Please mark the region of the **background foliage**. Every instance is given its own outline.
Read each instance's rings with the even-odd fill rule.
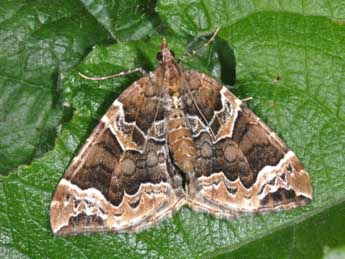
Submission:
[[[62,258],[224,258],[228,257],[243,258],[333,258],[344,251],[345,239],[344,221],[345,185],[344,169],[345,125],[345,104],[343,99],[345,88],[345,1],[305,1],[297,0],[281,1],[171,0],[149,1],[83,0],[79,1],[5,0],[0,5],[0,149],[0,184],[0,254],[2,258]],[[159,226],[136,234],[117,234],[64,237],[52,237],[49,224],[49,206],[53,192],[66,167],[108,106],[138,75],[99,82],[92,82],[81,79],[77,71],[100,76],[139,66],[152,70],[155,66],[155,56],[163,35],[167,37],[170,45],[180,57],[195,39],[213,31],[220,26],[221,30],[213,47],[186,61],[185,66],[203,71],[228,84],[234,84],[233,92],[241,98],[254,97],[248,104],[268,125],[282,137],[301,159],[310,173],[314,189],[314,201],[306,207],[286,212],[256,216],[248,215],[233,221],[218,220],[185,208]]]

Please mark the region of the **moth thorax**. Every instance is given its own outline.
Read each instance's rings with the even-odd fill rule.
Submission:
[[[195,144],[192,138],[192,135],[187,123],[187,119],[183,111],[179,109],[174,109],[169,113],[168,120],[168,127],[167,125],[168,133],[168,141],[169,149],[172,155],[174,162],[179,168],[179,169],[185,173],[191,173],[194,171],[196,156],[196,149]]]
[[[169,94],[169,95],[174,96],[178,95],[178,96],[182,94],[183,89],[182,85],[182,78],[178,69],[175,64],[169,64],[166,68],[164,80],[164,87]]]

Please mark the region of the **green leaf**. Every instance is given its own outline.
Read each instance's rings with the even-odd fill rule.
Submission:
[[[233,91],[241,98],[254,97],[248,104],[270,127],[282,137],[301,159],[311,176],[314,189],[314,200],[310,205],[298,209],[261,215],[247,215],[232,221],[215,219],[205,214],[195,213],[185,207],[171,219],[165,221],[160,225],[137,234],[104,234],[68,237],[53,237],[49,227],[49,206],[55,187],[69,163],[109,105],[123,89],[140,75],[98,82],[86,81],[77,75],[78,70],[90,75],[104,75],[139,66],[153,70],[155,53],[159,48],[160,37],[155,37],[148,41],[138,41],[107,46],[96,46],[79,67],[71,69],[64,77],[64,102],[70,104],[75,110],[72,120],[64,124],[52,150],[29,166],[21,167],[6,177],[0,178],[0,250],[2,257],[24,257],[121,258],[256,258],[323,258],[326,247],[332,248],[343,247],[345,243],[343,221],[345,199],[344,154],[344,94],[345,26],[342,20],[345,16],[344,3],[325,1],[255,1],[184,1],[171,0],[158,2],[157,9],[160,19],[173,31],[168,34],[169,44],[180,57],[187,47],[187,38],[208,33],[222,25],[214,53],[211,49],[201,53],[204,58],[187,60],[187,66],[204,71],[226,82],[231,82],[226,72],[232,73],[234,64],[232,53],[224,48],[230,45],[233,49],[236,65],[236,83]]]
[[[235,250],[226,248],[211,254],[210,257],[215,258],[254,258],[258,257],[271,258],[322,258],[326,254],[330,258],[336,254],[340,254],[341,251],[337,249],[330,249],[330,247],[337,247],[341,244],[345,244],[345,230],[342,225],[343,225],[345,209],[345,202],[339,203],[341,204],[324,209],[317,214],[301,222],[288,226],[283,226],[275,232],[267,234],[262,237],[258,237],[253,241],[244,244]]]
[[[22,163],[29,163],[33,157],[42,155],[53,146],[56,135],[56,127],[63,117],[63,99],[61,95],[61,74],[71,67],[77,64],[88,49],[96,43],[102,43],[112,38],[119,40],[137,39],[154,33],[153,24],[160,24],[157,16],[150,17],[146,13],[153,13],[153,4],[149,1],[113,1],[109,0],[73,2],[65,0],[48,4],[44,1],[36,1],[27,2],[11,1],[3,3],[0,9],[0,105],[4,108],[0,110],[0,135],[7,138],[0,138],[0,174],[5,174]]]
[[[117,40],[126,40],[130,39],[133,40],[140,39],[144,37],[155,33],[153,26],[157,26],[160,22],[157,16],[152,15],[154,11],[154,1],[150,0],[133,0],[129,1],[125,0],[81,0],[87,9],[97,20],[101,24],[105,27],[113,38]]]
[[[57,126],[62,117],[62,104],[61,91],[59,83],[61,73],[79,62],[86,49],[91,47],[94,43],[103,41],[108,37],[105,31],[85,10],[82,5],[74,1],[56,1],[47,5],[46,1],[14,2],[7,1],[1,4],[0,13],[0,102],[0,115],[0,174],[4,174],[20,164],[29,162],[33,157],[43,154],[53,146]]]

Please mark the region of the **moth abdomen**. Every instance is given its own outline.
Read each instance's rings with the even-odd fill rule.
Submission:
[[[167,128],[168,138],[168,145],[174,161],[177,166],[185,173],[192,173],[195,167],[196,153],[196,149],[195,144],[193,140],[191,131],[187,123],[187,119],[183,111],[179,109],[175,109],[170,112],[168,118]]]

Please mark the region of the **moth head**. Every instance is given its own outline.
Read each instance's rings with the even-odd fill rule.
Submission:
[[[167,42],[165,38],[163,38],[161,46],[161,50],[158,52],[156,57],[159,63],[166,63],[166,62],[171,60],[175,60],[175,53],[171,50],[168,47],[168,46]]]

